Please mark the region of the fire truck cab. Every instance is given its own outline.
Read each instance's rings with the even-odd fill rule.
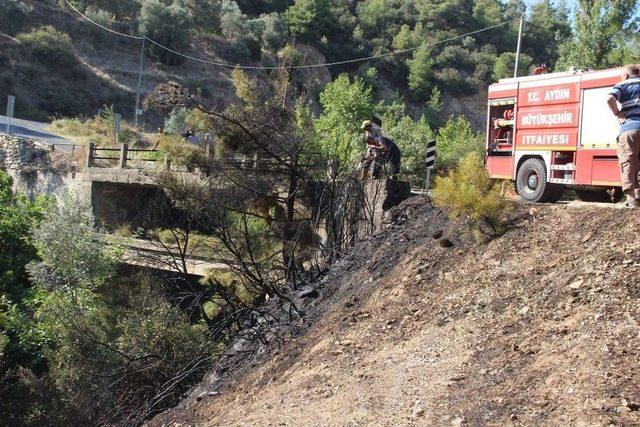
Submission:
[[[582,199],[596,198],[606,191],[620,186],[620,175],[616,151],[619,123],[607,107],[606,98],[612,86],[621,81],[624,69],[618,68],[599,71],[562,72],[500,80],[489,87],[488,96],[486,155],[486,164],[490,177],[515,181],[518,195],[528,202],[553,202],[559,200],[567,187],[573,188]]]

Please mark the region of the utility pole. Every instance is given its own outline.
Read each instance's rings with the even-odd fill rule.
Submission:
[[[134,115],[134,125],[137,129],[138,125],[138,119],[140,111],[140,106],[141,84],[142,77],[145,43],[146,39],[142,38],[141,50],[140,53],[139,68],[137,85],[135,106]]]
[[[521,45],[523,29],[524,21],[524,15],[523,15],[520,20],[518,37],[516,55],[515,62],[514,77],[515,79],[518,75],[519,59],[520,57]]]

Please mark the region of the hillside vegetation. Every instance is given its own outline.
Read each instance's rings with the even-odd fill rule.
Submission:
[[[215,0],[118,0],[114,1],[72,0],[73,5],[95,22],[126,34],[146,36],[172,49],[197,57],[233,65],[275,66],[287,45],[310,46],[315,54],[304,52],[300,60],[305,64],[339,61],[386,54],[398,50],[409,50],[405,53],[329,68],[332,78],[346,71],[360,76],[371,83],[376,101],[406,103],[415,119],[443,98],[447,114],[467,112],[464,103],[452,99],[481,93],[490,82],[512,74],[518,22],[499,25],[527,14],[520,73],[529,73],[532,65],[547,62],[557,69],[566,69],[570,66],[600,68],[638,60],[638,38],[634,19],[635,1],[609,1],[581,2],[571,22],[572,11],[546,0],[533,4],[528,10],[522,1],[392,0],[269,0],[253,1]],[[18,115],[41,119],[54,115],[92,115],[104,105],[115,104],[127,117],[132,114],[140,41],[111,34],[84,20],[62,0],[0,0],[0,93],[18,95]],[[147,42],[143,81],[144,92],[171,78],[209,97],[233,97],[230,69],[187,60]],[[317,75],[303,75],[301,80],[316,98],[326,81],[309,84]],[[490,30],[463,37],[458,36],[492,26]],[[157,123],[152,114],[147,117],[148,123]],[[255,72],[266,77],[269,72]]]
[[[480,244],[464,231],[468,223],[462,220],[449,221],[445,212],[430,206],[416,196],[391,212],[389,229],[358,244],[319,281],[294,294],[306,316],[304,322],[291,321],[278,311],[275,300],[268,308],[261,323],[267,341],[238,339],[182,405],[154,419],[149,425],[294,425],[317,426],[368,425],[605,425],[629,426],[640,424],[638,393],[640,378],[637,368],[640,340],[638,333],[640,284],[637,273],[640,263],[635,213],[610,209],[561,206],[518,207],[510,216],[511,229],[501,237]]]

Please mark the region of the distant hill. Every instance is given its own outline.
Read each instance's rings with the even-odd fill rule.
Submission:
[[[181,52],[210,61],[253,66],[275,66],[279,49],[290,42],[305,50],[305,65],[387,54],[394,50],[411,50],[404,54],[320,69],[329,79],[342,72],[361,76],[376,88],[376,100],[405,103],[411,115],[419,116],[436,88],[442,92],[444,115],[465,114],[480,129],[484,112],[482,107],[485,88],[498,73],[510,73],[509,66],[515,46],[517,23],[499,24],[514,19],[522,9],[491,0],[482,2],[489,10],[470,3],[417,1],[371,0],[358,3],[344,0],[257,1],[184,0],[167,5],[153,0],[119,0],[112,2],[93,0],[74,0],[73,5],[93,20],[109,28],[128,34],[144,34]],[[132,117],[139,61],[140,41],[114,35],[88,22],[62,1],[3,0],[0,9],[5,24],[0,26],[0,95],[13,94],[18,97],[17,116],[41,120],[54,116],[92,115],[103,105],[113,105],[126,117]],[[142,84],[144,94],[160,82],[174,80],[211,98],[232,98],[234,93],[229,69],[180,58],[147,43]],[[542,60],[544,52],[524,47],[523,72],[536,60]],[[306,73],[312,92],[318,94],[327,78],[318,79],[318,74]],[[487,31],[441,44],[434,43],[491,25],[499,25]],[[562,26],[563,14],[552,8],[558,16],[548,24],[548,33]],[[158,120],[151,115],[146,118],[149,126],[158,125]],[[549,35],[539,28],[527,37]],[[70,56],[60,52],[68,41]],[[255,71],[266,76],[269,71]]]

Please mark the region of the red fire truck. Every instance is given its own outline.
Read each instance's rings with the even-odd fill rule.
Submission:
[[[616,150],[616,139],[619,127],[618,121],[608,109],[606,99],[612,86],[622,80],[623,68],[598,71],[562,72],[500,80],[490,86],[488,92],[487,152],[486,164],[491,177],[515,181],[518,194],[525,200],[533,202],[543,201],[554,202],[562,196],[566,188],[573,188],[584,200],[594,200],[621,186]]]

